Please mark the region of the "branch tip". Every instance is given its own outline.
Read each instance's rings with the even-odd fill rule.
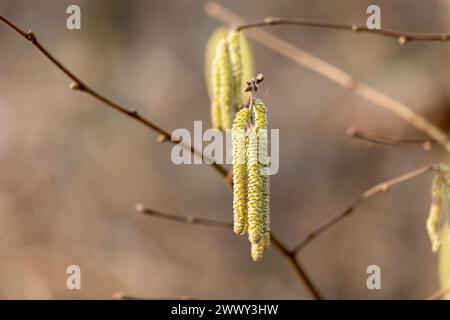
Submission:
[[[139,212],[140,213],[144,213],[146,212],[146,208],[145,207],[142,203],[139,203],[135,205],[135,211]]]

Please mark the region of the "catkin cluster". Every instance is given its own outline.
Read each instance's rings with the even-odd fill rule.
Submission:
[[[236,115],[232,129],[233,157],[233,188],[234,198],[233,202],[234,212],[234,232],[238,234],[248,234],[251,245],[251,255],[253,260],[257,261],[261,260],[264,250],[268,248],[270,241],[269,177],[267,170],[268,164],[267,151],[268,147],[267,128],[267,110],[262,101],[258,100],[253,104],[253,118],[249,108],[242,108]]]
[[[211,73],[212,92],[211,97],[211,112],[212,126],[217,129],[223,130],[230,129],[232,125],[233,110],[238,110],[243,101],[243,89],[242,85],[243,81],[243,62],[240,44],[241,42],[241,32],[231,31],[226,38],[218,41],[215,50],[215,55],[212,62]]]
[[[442,241],[441,242],[440,225],[443,208],[444,200],[450,201],[450,168],[447,166],[442,164],[440,167],[440,172],[434,177],[431,191],[432,201],[430,208],[429,215],[426,224],[426,228],[430,239],[432,244],[432,251],[436,252],[440,249]]]

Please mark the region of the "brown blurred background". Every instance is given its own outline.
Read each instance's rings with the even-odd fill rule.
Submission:
[[[68,90],[69,80],[32,47],[2,24],[0,28],[0,299],[108,298],[118,291],[143,297],[256,298],[302,299],[310,297],[277,252],[270,250],[260,264],[250,261],[248,242],[226,230],[180,224],[140,215],[133,210],[138,201],[158,211],[232,220],[232,197],[222,180],[207,166],[174,166],[170,160],[171,145],[155,143],[156,135],[130,119],[112,111],[86,95]],[[168,129],[193,128],[193,120],[209,121],[209,104],[203,77],[203,53],[208,36],[220,24],[202,13],[205,1],[112,1],[0,0],[0,11],[27,30],[32,29],[51,52],[94,88],[130,107],[136,107],[143,114]],[[271,128],[280,128],[280,172],[272,178],[272,229],[290,248],[312,228],[370,186],[423,165],[446,160],[447,155],[438,147],[427,152],[418,147],[383,147],[349,139],[344,132],[349,125],[387,136],[420,137],[419,133],[394,116],[321,77],[254,43],[257,71],[266,74],[264,99],[269,107]],[[367,201],[354,214],[318,238],[298,256],[326,299],[422,299],[437,289],[436,255],[432,254],[424,226],[429,205],[431,176],[423,176]],[[408,105],[448,131],[450,108],[449,43],[410,43],[402,47],[393,39],[372,35],[286,26],[269,29],[274,33],[336,65]],[[380,4],[383,28],[429,32],[450,30],[450,5],[448,1],[399,0],[395,1],[323,0],[235,1],[221,2],[250,21],[270,15],[291,16],[345,23],[365,23],[367,5]],[[66,30],[67,5],[79,4],[82,14],[82,31]],[[82,290],[66,290],[66,266],[73,264],[81,266]],[[381,266],[382,290],[366,289],[366,267],[373,264]]]

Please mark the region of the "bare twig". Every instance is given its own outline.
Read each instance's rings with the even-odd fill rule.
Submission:
[[[426,150],[430,150],[435,143],[438,143],[434,140],[427,139],[423,138],[395,138],[382,136],[371,134],[361,130],[354,127],[350,127],[346,130],[347,135],[355,139],[363,140],[369,142],[382,145],[398,147],[408,145],[417,145],[421,146]]]
[[[137,204],[135,209],[139,212],[148,215],[168,220],[194,225],[201,225],[205,226],[232,229],[232,224],[231,222],[188,216],[176,215],[160,212],[147,208],[141,204]],[[271,243],[286,260],[294,270],[297,276],[302,282],[313,298],[320,300],[322,298],[317,289],[312,282],[300,263],[295,257],[295,253],[288,250],[286,246],[283,244],[271,233]]]
[[[85,93],[102,102],[107,106],[139,122],[148,128],[159,134],[158,139],[160,143],[167,141],[169,141],[174,144],[180,143],[187,148],[194,154],[206,159],[202,152],[197,150],[192,146],[185,143],[177,139],[171,140],[171,134],[167,131],[148,119],[140,115],[137,110],[131,110],[107,97],[105,97],[89,86],[52,55],[38,40],[35,34],[31,31],[25,32],[13,22],[4,16],[0,14],[0,20],[28,41],[52,63],[68,77],[74,82],[69,85],[71,89],[80,91]],[[212,166],[225,180],[229,185],[228,172],[222,165],[216,163],[210,159],[208,159],[208,163],[212,163]]]
[[[151,298],[129,295],[123,292],[117,292],[113,294],[113,299],[118,300],[199,300],[198,298],[194,298],[189,296],[179,296],[163,297]]]
[[[415,112],[407,106],[366,84],[355,80],[352,76],[339,68],[317,57],[262,29],[255,28],[247,31],[248,36],[255,41],[297,63],[304,66],[337,83],[347,89],[396,115],[419,130],[424,132],[432,138],[444,146],[449,153],[450,151],[450,142],[447,135],[433,124]],[[233,12],[219,4],[215,2],[209,2],[205,8],[206,14],[219,20],[227,24],[244,25],[245,21]]]
[[[297,244],[292,251],[295,254],[303,249],[314,239],[328,229],[352,213],[353,213],[356,207],[369,198],[374,196],[379,193],[388,191],[392,187],[427,173],[433,171],[438,171],[440,167],[438,164],[432,164],[417,169],[392,179],[378,184],[370,188],[364,192],[355,199],[347,206],[320,224]]]
[[[404,44],[410,41],[438,41],[445,42],[450,40],[450,33],[447,32],[443,33],[416,33],[383,29],[370,29],[365,26],[353,24],[331,23],[330,22],[318,21],[296,18],[276,17],[270,16],[261,20],[242,24],[237,26],[236,29],[240,30],[263,27],[263,26],[286,25],[293,25],[314,27],[348,31],[356,33],[371,33],[389,37],[397,38],[400,44]]]
[[[70,86],[71,89],[85,92],[103,103],[109,107],[139,122],[158,133],[159,133],[158,140],[160,142],[170,141],[176,145],[180,141],[171,141],[171,136],[168,132],[142,116],[135,110],[129,110],[125,107],[100,94],[89,86],[60,62],[38,41],[36,36],[31,32],[25,32],[14,23],[4,16],[0,14],[0,20],[15,31],[21,36],[30,42],[34,46],[51,62],[70,78],[73,82]],[[299,277],[303,282],[308,290],[314,298],[321,299],[320,295],[313,285],[311,281],[306,275],[301,266],[293,257],[287,257]],[[212,166],[222,177],[228,185],[232,186],[232,171],[229,172],[222,166],[213,162]],[[283,253],[287,251],[286,247],[276,240],[272,243]],[[203,154],[190,146],[191,153],[201,156]],[[196,224],[202,224],[203,220],[199,220],[192,219],[196,222],[190,222]],[[215,226],[219,226],[221,222],[210,222]],[[174,216],[170,220],[183,221]],[[154,215],[156,216],[163,217],[162,215]]]

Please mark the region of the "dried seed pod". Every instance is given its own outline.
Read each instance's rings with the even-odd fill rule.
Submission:
[[[225,39],[218,42],[217,47],[216,55],[220,81],[219,95],[221,115],[221,126],[222,130],[231,129],[232,125],[232,95],[233,91],[232,82],[232,74],[228,51],[228,45]]]
[[[247,176],[246,153],[246,135],[245,131],[248,120],[249,120],[250,112],[248,108],[243,108],[237,113],[233,124],[232,133],[233,161],[233,190],[234,228],[234,232],[237,234],[245,234],[247,229]]]
[[[247,161],[247,171],[248,193],[248,227],[249,239],[252,244],[258,243],[262,238],[265,232],[265,218],[262,214],[262,196],[261,166],[258,161],[258,138],[256,128],[254,125],[249,134],[249,139],[247,152],[248,156]]]
[[[216,57],[213,61],[211,69],[212,96],[211,97],[211,115],[212,127],[220,130],[222,125],[221,116],[221,108],[220,95],[219,97],[220,91],[220,82],[219,59]]]
[[[430,209],[429,215],[426,223],[427,231],[430,239],[432,243],[432,251],[436,252],[439,250],[441,243],[439,232],[439,224],[442,210],[443,194],[443,187],[444,187],[441,175],[436,175],[433,181],[432,190],[432,203]]]
[[[230,60],[232,69],[233,81],[233,105],[236,111],[240,106],[243,102],[243,66],[241,50],[241,45],[240,47],[241,39],[241,32],[231,31],[228,36],[229,50]]]

